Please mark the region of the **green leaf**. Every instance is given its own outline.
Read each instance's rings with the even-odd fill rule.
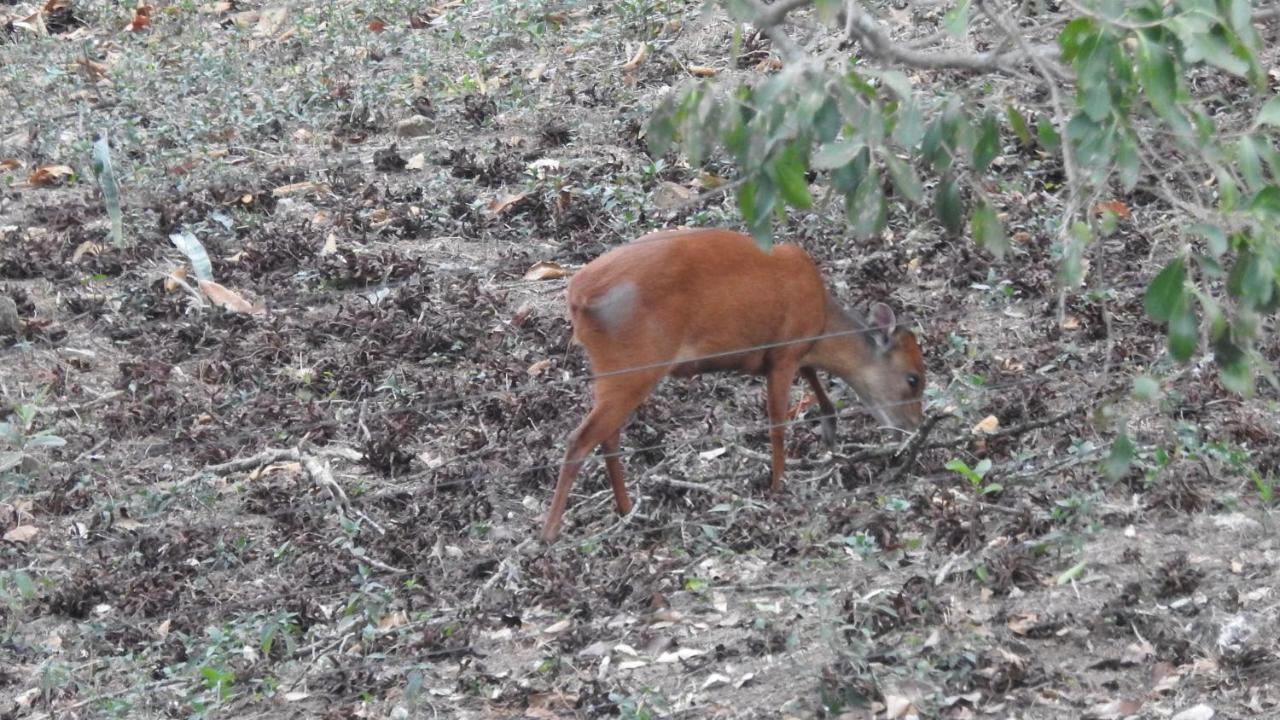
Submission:
[[[666,97],[650,117],[645,132],[645,137],[651,156],[658,157],[665,155],[670,148],[675,134],[675,124],[673,116],[675,108],[673,94]]]
[[[1249,63],[1237,56],[1227,38],[1223,36],[1221,28],[1215,28],[1210,32],[1191,35],[1182,37],[1186,47],[1184,58],[1189,63],[1194,63],[1202,60],[1229,73],[1242,77],[1247,77],[1250,70]]]
[[[921,156],[930,163],[935,172],[944,173],[950,169],[953,161],[952,149],[947,146],[946,139],[945,123],[942,117],[937,117],[927,127],[921,140]]]
[[[953,458],[944,465],[944,468],[955,472],[965,478],[972,484],[976,486],[980,484],[982,480],[982,476],[976,473],[963,461],[958,458]]]
[[[1056,581],[1057,585],[1063,585],[1068,584],[1079,579],[1083,576],[1083,572],[1087,565],[1087,561],[1081,561],[1059,575]]]
[[[1273,185],[1265,188],[1258,192],[1251,201],[1249,207],[1250,212],[1263,221],[1280,222],[1280,188]]]
[[[1159,116],[1167,118],[1178,114],[1176,103],[1178,78],[1173,60],[1168,51],[1167,46],[1140,34],[1138,38],[1137,61],[1139,76],[1148,100]]]
[[[1151,401],[1158,397],[1159,393],[1159,384],[1155,379],[1144,375],[1135,378],[1134,383],[1133,394],[1137,399],[1145,401]]]
[[[1061,145],[1061,138],[1052,121],[1049,118],[1041,116],[1037,122],[1037,137],[1041,146],[1046,150],[1052,152],[1058,150]]]
[[[1006,114],[1012,130],[1023,146],[1031,146],[1033,142],[1033,137],[1030,131],[1025,116],[1011,104],[1006,106]]]
[[[1077,222],[1072,225],[1071,231],[1065,241],[1063,249],[1063,256],[1058,276],[1058,280],[1061,287],[1069,289],[1076,288],[1083,280],[1083,259],[1084,251],[1093,240],[1093,234],[1088,225],[1082,222]]]
[[[1185,259],[1180,255],[1167,264],[1151,283],[1147,289],[1144,304],[1147,314],[1158,322],[1168,322],[1181,307],[1186,304],[1185,273]]]
[[[852,193],[859,186],[866,174],[870,163],[870,153],[868,148],[864,147],[850,162],[830,172],[832,184],[836,191],[846,194]]]
[[[958,4],[944,15],[942,22],[945,29],[949,34],[958,39],[962,38],[966,35],[969,23],[969,14],[970,4],[969,0],[961,0]]]
[[[1220,257],[1228,250],[1228,244],[1225,232],[1222,228],[1214,225],[1200,223],[1190,226],[1187,230],[1188,233],[1205,239],[1208,247],[1212,254],[1216,257]]]
[[[1262,108],[1259,113],[1256,120],[1256,124],[1263,125],[1280,126],[1280,95],[1267,101]]]
[[[882,231],[887,220],[887,208],[879,175],[874,166],[868,169],[867,175],[854,192],[846,198],[848,218],[853,227],[854,234],[861,239],[866,239]]]
[[[938,184],[935,196],[935,210],[938,218],[950,236],[955,237],[961,234],[964,225],[963,210],[958,185],[953,177],[946,176]]]
[[[1253,397],[1255,390],[1253,367],[1248,361],[1242,360],[1233,363],[1220,365],[1220,380],[1225,388],[1245,398]]]
[[[1214,169],[1218,188],[1219,200],[1219,208],[1224,212],[1231,212],[1239,205],[1239,191],[1233,176],[1224,168],[1219,167]]]
[[[1067,24],[1059,35],[1059,45],[1061,49],[1062,59],[1067,62],[1073,62],[1078,55],[1085,39],[1097,32],[1097,25],[1095,21],[1086,17],[1080,17]]]
[[[95,142],[93,148],[93,168],[101,187],[110,222],[113,245],[118,248],[125,247],[126,243],[123,233],[120,190],[111,155],[107,134],[103,132]]]
[[[1113,481],[1123,478],[1128,471],[1133,461],[1136,449],[1126,433],[1121,433],[1113,441],[1109,455],[1103,464],[1102,470],[1107,477]]]
[[[903,147],[908,149],[913,148],[920,143],[925,133],[923,116],[917,104],[912,100],[903,100],[899,105],[895,114],[896,122],[893,132],[893,136]]]
[[[990,164],[1000,153],[1000,140],[998,124],[993,114],[987,113],[979,123],[978,136],[974,146],[972,159],[975,170],[980,173],[986,171]]]
[[[803,210],[813,206],[806,176],[807,171],[805,153],[801,146],[801,141],[797,140],[789,144],[766,167],[766,172],[776,184],[785,202],[793,207]]]
[[[1262,165],[1257,146],[1252,137],[1247,135],[1241,137],[1237,143],[1236,152],[1237,165],[1247,188],[1260,188],[1263,184]]]
[[[1126,192],[1132,191],[1136,186],[1141,172],[1140,159],[1135,141],[1130,135],[1126,134],[1122,138],[1118,145],[1115,160],[1117,172],[1122,186]]]
[[[751,235],[763,249],[771,248],[772,216],[777,199],[776,189],[767,177],[757,176],[754,180],[746,182],[739,188],[737,195],[739,208]]]
[[[1179,362],[1185,362],[1190,359],[1198,344],[1199,336],[1199,319],[1188,298],[1184,296],[1179,308],[1175,311],[1169,321],[1168,330],[1168,346],[1171,356]]]
[[[1265,307],[1271,300],[1276,286],[1276,274],[1272,263],[1264,256],[1258,255],[1250,249],[1241,251],[1228,278],[1227,289],[1231,296],[1242,301],[1249,307],[1258,308]]]
[[[816,170],[831,170],[848,164],[866,145],[860,140],[854,139],[841,139],[823,146],[815,153],[810,163],[811,167]]]
[[[1008,238],[994,208],[984,200],[975,210],[971,219],[971,232],[976,242],[999,259],[1003,259],[1005,254],[1009,247]]]
[[[923,202],[923,189],[914,169],[910,164],[898,158],[891,152],[885,151],[884,156],[885,163],[897,193],[905,199],[912,203],[917,204]]]

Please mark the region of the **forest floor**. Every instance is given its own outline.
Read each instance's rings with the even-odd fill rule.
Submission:
[[[137,29],[123,3],[51,2],[42,35],[13,4],[0,9],[0,78],[9,96],[0,109],[0,170],[0,300],[12,298],[20,320],[0,341],[0,561],[0,718],[181,717],[839,717],[1184,718],[1280,717],[1280,547],[1270,483],[1280,476],[1280,425],[1274,388],[1245,401],[1223,389],[1209,364],[1176,365],[1166,357],[1162,330],[1143,315],[1142,286],[1176,250],[1181,220],[1149,195],[1118,196],[1128,215],[1102,244],[1109,275],[1059,302],[1052,238],[1064,175],[1054,156],[1012,143],[1002,149],[994,192],[1015,246],[1001,263],[964,240],[948,240],[927,210],[893,204],[889,231],[869,243],[850,240],[838,203],[791,215],[779,233],[809,250],[846,304],[887,301],[916,326],[927,357],[930,407],[954,411],[903,475],[898,457],[855,459],[860,450],[897,439],[875,427],[843,388],[838,451],[828,451],[811,421],[790,428],[786,493],[766,495],[768,437],[760,380],[722,375],[664,383],[622,434],[636,514],[618,519],[598,462],[581,475],[560,541],[549,548],[535,541],[567,435],[589,407],[588,368],[565,317],[563,273],[649,230],[682,224],[737,226],[731,197],[694,198],[715,182],[674,157],[650,158],[641,131],[662,93],[700,66],[743,81],[768,72],[767,49],[750,35],[733,61],[733,23],[697,2],[343,2],[317,4],[161,3]],[[92,141],[109,129],[131,247],[117,250],[92,166]],[[255,308],[231,313],[204,301],[170,235],[187,231],[208,250],[215,281]],[[1121,425],[1138,445],[1133,469],[1112,481],[1099,469]],[[1138,374],[1158,379],[1158,403],[1128,397]],[[1004,430],[1048,419],[1044,426],[985,437],[970,431],[992,415]],[[1018,102],[1014,81],[992,86],[995,105]],[[945,88],[953,74],[918,72],[912,82]],[[921,34],[938,28],[940,11],[918,11]],[[945,469],[957,458],[984,476]],[[653,50],[629,67],[642,40]]]

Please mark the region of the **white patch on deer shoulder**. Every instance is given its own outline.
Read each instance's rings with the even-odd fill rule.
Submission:
[[[606,291],[589,306],[596,320],[602,324],[607,332],[614,332],[625,326],[636,310],[637,298],[637,286],[632,282],[622,282]]]

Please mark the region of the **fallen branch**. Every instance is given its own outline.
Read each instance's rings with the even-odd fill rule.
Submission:
[[[108,403],[123,395],[125,391],[119,390],[115,390],[106,393],[94,399],[80,403],[67,405],[40,407],[37,411],[43,414],[68,415],[75,415],[82,411],[94,408]]]
[[[908,441],[902,449],[906,456],[904,460],[889,480],[891,484],[901,480],[906,474],[908,470],[914,463],[928,436],[936,425],[943,420],[954,417],[948,410],[941,413],[930,415],[919,429]]]

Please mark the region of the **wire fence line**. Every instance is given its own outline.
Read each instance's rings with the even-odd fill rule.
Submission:
[[[693,445],[707,440],[718,439],[727,442],[735,442],[755,433],[768,431],[776,427],[788,428],[798,425],[809,424],[827,419],[845,419],[864,414],[875,417],[874,410],[909,404],[916,401],[910,400],[872,405],[858,405],[836,413],[825,413],[788,420],[778,424],[760,423],[729,433],[722,431],[710,431],[687,438],[681,438],[641,447],[622,449],[614,452],[590,454],[583,462],[595,457],[602,459],[614,457],[623,458],[638,454],[680,445]],[[514,477],[547,470],[555,470],[563,465],[563,459],[553,462],[524,465],[500,471],[503,477]],[[1047,384],[1053,379],[1037,377],[975,388],[980,392],[992,392],[1034,384]],[[457,485],[501,479],[498,471],[485,471],[460,479],[441,482],[436,487],[449,487]],[[426,474],[432,474],[442,466],[452,463],[454,459],[449,459]],[[503,448],[495,448],[492,452],[501,452]]]
[[[859,328],[850,330],[807,336],[771,343],[766,343],[660,363],[644,364],[599,374],[589,374],[541,380],[531,376],[522,384],[480,392],[459,391],[450,397],[439,398],[381,410],[375,413],[361,413],[358,420],[362,423],[371,418],[407,413],[425,416],[428,411],[499,399],[507,399],[532,390],[569,389],[593,382],[597,379],[623,373],[704,360],[762,350],[785,345],[810,342],[825,338],[874,332],[877,328]],[[1004,317],[1019,320],[1019,316],[1008,314],[1008,308],[958,308],[918,317],[936,322],[961,318],[982,319]],[[304,432],[321,427],[335,425],[343,422],[335,418],[301,423],[290,428],[290,432]],[[231,437],[247,438],[259,435],[260,430],[248,430],[238,433],[231,433]],[[822,418],[806,418],[806,421],[818,420]],[[871,411],[864,406],[863,411]]]
[[[738,348],[677,359],[631,366],[601,373],[590,373],[577,376],[545,380],[531,384],[541,388],[570,387],[592,382],[598,379],[663,367],[673,367],[680,364],[699,362],[791,345],[813,342],[824,339],[864,334],[879,330],[871,327],[802,336],[786,340],[745,346]],[[472,401],[503,397],[519,389],[518,385],[509,388],[479,393],[458,392],[451,397],[439,398],[420,403],[415,403],[411,409],[424,410]],[[1017,317],[1007,315],[1005,309],[985,309],[959,308],[948,312],[931,314],[925,317],[935,321],[954,319],[962,316],[995,317]]]

